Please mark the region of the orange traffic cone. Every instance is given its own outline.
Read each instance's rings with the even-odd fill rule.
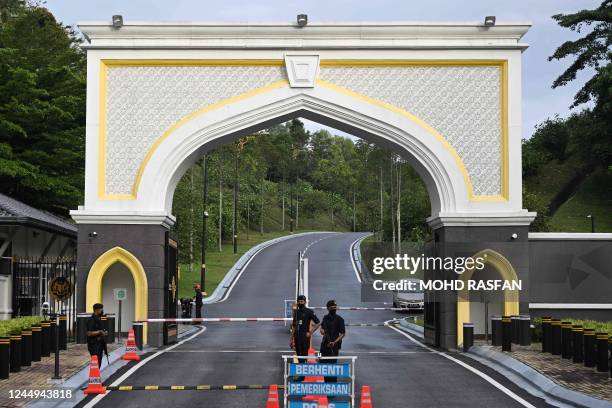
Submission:
[[[141,359],[137,353],[137,349],[135,341],[135,337],[134,330],[130,329],[128,333],[128,338],[126,347],[126,351],[122,357],[123,360],[135,361],[139,361]]]
[[[364,385],[363,384],[361,391],[361,393],[360,408],[373,408],[370,391],[370,386]]]
[[[87,387],[84,391],[85,394],[106,394],[106,388],[102,384],[100,374],[100,370],[98,364],[97,356],[93,355],[91,358],[90,367],[89,382]]]
[[[318,402],[318,408],[328,408],[328,400],[327,396],[322,396],[324,397],[319,397]]]
[[[266,408],[278,408],[280,407],[279,403],[278,388],[276,384],[272,384],[269,388],[269,392],[267,401]]]

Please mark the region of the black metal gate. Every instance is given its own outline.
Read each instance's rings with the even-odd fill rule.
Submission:
[[[69,280],[75,289],[76,282],[76,262],[75,258],[57,257],[34,258],[26,257],[13,257],[12,274],[12,308],[14,317],[25,316],[41,315],[43,302],[49,302],[51,313],[63,313],[67,315],[68,334],[70,340],[74,340],[76,320],[76,293],[73,292],[72,296],[67,300],[62,302],[51,299],[48,290],[48,284],[54,277],[63,277]]]
[[[177,318],[178,272],[178,244],[174,239],[170,238],[169,233],[166,233],[165,261],[165,289],[166,293],[165,300],[165,317],[170,318]],[[177,341],[178,327],[176,323],[164,323],[164,344],[169,344]]]

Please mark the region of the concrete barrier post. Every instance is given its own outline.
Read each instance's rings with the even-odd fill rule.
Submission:
[[[572,326],[571,322],[562,322],[561,328],[562,334],[561,338],[562,346],[562,358],[567,359],[572,359]]]
[[[529,346],[531,343],[531,320],[529,315],[521,315],[520,322],[520,328],[521,326],[520,335],[520,345],[525,346]]]
[[[520,316],[516,315],[512,315],[511,318],[512,336],[512,340],[511,340],[513,344],[519,344],[520,342]]]
[[[470,323],[463,323],[463,351],[465,352],[469,351],[470,347],[473,345],[474,335],[474,324]]]
[[[144,349],[143,348],[143,323],[141,322],[134,322],[133,324],[133,328],[135,336],[135,340],[137,348],[140,350]]]
[[[512,318],[509,316],[502,316],[502,351],[506,351],[510,352],[512,348],[511,346],[512,342]]]
[[[587,329],[585,328],[583,332],[584,346],[584,365],[587,367],[595,367],[596,363],[596,346],[595,329]]]
[[[77,325],[76,334],[76,344],[87,344],[87,333],[86,335],[87,330],[86,326],[87,318],[91,315],[87,313],[78,313],[76,321]]]
[[[583,329],[581,325],[574,325],[572,328],[572,336],[573,334],[572,343],[572,354],[574,363],[583,363],[584,359],[584,348],[583,333]]]
[[[551,351],[553,355],[562,355],[562,342],[561,321],[558,319],[552,319],[551,324]]]
[[[607,372],[608,370],[609,347],[608,344],[608,333],[597,333],[596,337],[597,347],[597,372]]]
[[[502,344],[502,317],[500,316],[494,315],[496,316],[492,316],[491,320],[492,334],[492,345],[495,346],[501,346]]]

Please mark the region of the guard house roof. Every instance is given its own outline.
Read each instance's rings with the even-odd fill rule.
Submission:
[[[117,29],[109,22],[81,22],[77,24],[87,41],[81,46],[90,49],[158,49],[171,48],[194,49],[397,49],[525,49],[527,45],[519,41],[532,25],[528,22],[496,22],[495,26],[485,27],[484,20],[476,22],[310,22],[303,28],[294,23],[232,23],[210,22],[148,22],[124,20],[124,25]]]
[[[74,224],[62,218],[41,210],[37,209],[5,195],[0,193],[0,226],[7,225],[11,226],[22,225],[33,227],[71,237],[76,238],[77,234],[77,226]]]

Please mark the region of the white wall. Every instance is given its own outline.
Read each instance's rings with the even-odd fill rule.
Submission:
[[[12,291],[12,281],[11,276],[0,275],[0,320],[10,319],[12,311],[11,307],[12,297],[11,293]]]
[[[118,303],[114,298],[113,289],[118,288],[127,288],[127,300],[122,302],[122,311],[121,318],[122,322],[121,332],[127,332],[132,326],[132,322],[135,317],[135,293],[133,277],[130,271],[122,263],[114,263],[107,271],[104,275],[102,283],[102,301],[105,313],[115,313],[118,321]]]

